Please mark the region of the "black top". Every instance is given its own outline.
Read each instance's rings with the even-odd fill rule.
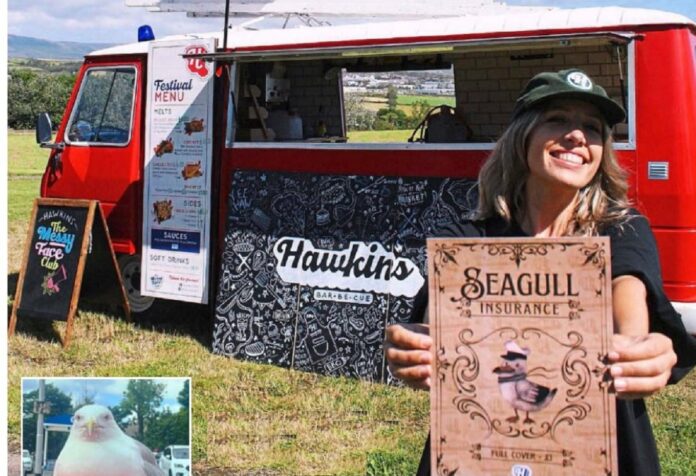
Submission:
[[[630,218],[623,226],[609,225],[599,233],[610,238],[612,279],[623,275],[634,275],[646,285],[650,318],[650,331],[662,333],[671,338],[678,360],[672,371],[669,383],[675,383],[688,373],[696,363],[696,339],[687,333],[679,316],[664,293],[655,239],[646,218],[632,210]],[[647,411],[643,399],[631,400],[617,400],[617,430],[619,475],[624,476],[651,476],[660,474],[658,455]],[[516,237],[529,236],[515,223],[508,224],[499,217],[482,221],[470,221],[452,225],[437,234],[442,237]],[[428,437],[418,470],[418,476],[430,475],[430,438]]]

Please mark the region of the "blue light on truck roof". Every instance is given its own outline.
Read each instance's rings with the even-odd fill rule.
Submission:
[[[138,41],[141,42],[146,41],[150,41],[155,39],[154,33],[150,25],[143,25],[138,28]]]

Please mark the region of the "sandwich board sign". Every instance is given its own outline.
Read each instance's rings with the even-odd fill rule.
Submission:
[[[431,396],[431,474],[477,475],[482,474],[543,475],[618,474],[615,417],[615,398],[611,391],[606,358],[612,333],[610,253],[609,240],[605,237],[548,239],[528,238],[465,238],[428,240],[431,334],[434,338],[434,375]]]
[[[100,302],[112,302],[122,306],[128,320],[130,320],[130,310],[101,206],[93,200],[35,199],[9,327],[9,336],[14,333],[18,318],[24,318],[67,321],[65,336],[61,339],[65,347],[70,343],[73,327],[73,321],[81,293],[95,298],[98,294]]]

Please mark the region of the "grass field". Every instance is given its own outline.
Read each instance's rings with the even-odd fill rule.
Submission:
[[[412,106],[416,101],[424,101],[432,107],[444,104],[454,107],[456,106],[456,101],[454,97],[426,96],[402,95],[397,96],[397,108],[403,110],[407,115],[411,114]],[[383,96],[361,96],[362,101],[361,102],[362,106],[371,111],[376,112],[381,109],[387,107],[387,99]]]
[[[43,173],[46,165],[50,150],[40,148],[36,142],[34,131],[9,131],[8,136],[9,141],[8,160],[8,170],[10,175],[39,175]]]
[[[348,139],[349,143],[385,143],[389,142],[406,143],[408,139],[412,134],[412,130],[390,130],[386,131],[348,131]]]
[[[340,378],[330,378],[233,360],[210,353],[210,327],[205,309],[199,306],[162,301],[132,323],[102,310],[83,306],[76,321],[73,346],[63,350],[57,336],[64,331],[64,324],[20,319],[17,334],[9,340],[8,428],[10,450],[18,452],[20,437],[20,378],[24,376],[192,376],[193,446],[194,475],[385,475],[402,476],[414,473],[427,432],[430,402],[426,393]],[[685,381],[648,400],[662,461],[664,476],[696,475],[696,374],[692,373]],[[28,147],[25,135],[10,132],[9,225],[8,314],[11,309],[24,242],[31,201],[38,193],[39,178],[47,153]]]

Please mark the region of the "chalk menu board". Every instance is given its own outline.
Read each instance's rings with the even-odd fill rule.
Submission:
[[[130,318],[128,304],[105,221],[98,202],[85,200],[37,199],[34,204],[10,325],[9,334],[13,335],[18,317],[56,321],[67,321],[68,325],[63,343],[68,344],[72,330],[72,322],[81,293],[89,293],[91,297],[122,305],[127,317]]]
[[[19,316],[29,315],[33,317],[54,320],[67,320],[75,286],[75,281],[83,244],[85,225],[87,221],[88,208],[47,205],[39,205],[32,228],[32,237],[28,251],[27,261],[24,267],[24,279],[22,285],[22,301],[17,310]]]
[[[385,328],[392,323],[421,321],[424,307],[422,301],[426,274],[425,239],[453,222],[468,217],[474,206],[471,180],[461,179],[352,176],[236,171],[234,175],[228,202],[227,230],[220,268],[213,329],[213,352],[229,356],[328,375],[346,376],[381,382],[390,381],[383,355]]]

